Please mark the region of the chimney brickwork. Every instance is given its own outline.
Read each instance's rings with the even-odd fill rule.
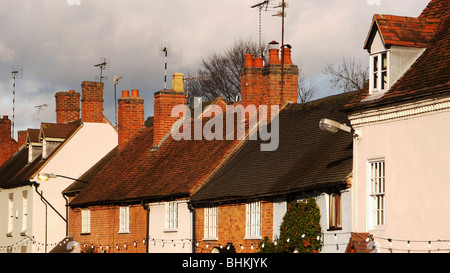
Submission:
[[[0,166],[8,160],[14,153],[18,151],[18,146],[17,142],[13,139],[11,137],[11,132],[12,124],[10,119],[5,114],[0,120]]]
[[[97,122],[99,123],[104,122],[103,109],[103,89],[104,85],[102,82],[84,81],[82,84],[82,98],[81,102],[82,106],[81,119],[85,122]]]
[[[186,94],[183,87],[183,73],[174,73],[172,81],[172,90],[164,90],[154,93],[154,126],[153,133],[154,135],[153,146],[159,146],[166,136],[170,131],[174,123],[182,117],[172,117],[171,115],[173,107],[181,104],[186,105]]]
[[[293,103],[297,103],[298,91],[298,75],[299,71],[297,66],[292,63],[290,46],[285,47],[282,60],[280,60],[279,49],[275,47],[279,43],[271,42],[269,52],[269,58],[268,63],[263,67],[261,58],[255,58],[250,54],[245,55],[244,67],[241,72],[241,103],[245,106],[252,104],[257,106],[261,104],[266,105],[283,105],[288,102]],[[284,74],[282,74],[282,65]]]
[[[63,91],[55,93],[56,105],[56,117],[57,123],[63,124],[80,119],[80,93],[74,91],[73,89],[68,92]]]
[[[118,146],[119,152],[124,147],[137,131],[144,127],[145,118],[144,115],[144,99],[139,97],[139,90],[132,90],[131,96],[128,90],[122,91],[122,97],[118,101]]]

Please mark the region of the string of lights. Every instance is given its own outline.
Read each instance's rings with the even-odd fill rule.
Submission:
[[[403,252],[437,252],[450,251],[450,239],[417,240],[399,239],[381,237],[369,235],[365,242],[376,241],[389,243],[389,247],[381,246],[376,246],[380,249],[386,250],[390,252],[396,251]],[[216,247],[223,248],[230,248],[230,244],[224,245],[219,244],[217,245],[202,240],[193,242],[193,240],[188,238],[180,239],[172,239],[152,238],[150,237],[148,241],[150,245],[156,246],[157,244],[163,247],[181,245],[183,248],[188,245],[199,247],[200,243],[206,243],[205,249]],[[133,241],[109,244],[105,244],[89,242],[73,242],[84,248],[93,248],[97,247],[102,250],[108,250],[113,247],[119,250],[127,249],[130,247],[137,247],[139,243],[146,244],[146,240],[145,238],[140,241]],[[10,245],[0,245],[0,250],[16,249],[27,244],[33,244],[39,247],[53,247],[57,245],[67,244],[71,239],[67,238],[59,242],[46,244],[35,240],[33,236],[25,236],[24,238]],[[328,232],[318,236],[314,239],[318,240],[322,240],[323,246],[335,246],[338,241],[338,236],[344,236],[348,238],[348,235],[352,232],[339,232],[333,233]],[[250,248],[251,249],[255,249],[258,244],[250,242],[234,246],[238,247],[242,250]],[[422,245],[417,248],[412,248],[411,245],[419,243]],[[311,235],[306,234],[302,234],[302,238],[308,237]],[[448,248],[441,246],[447,242]],[[262,243],[260,247],[264,248],[266,244]],[[423,244],[427,244],[427,248],[423,249]],[[392,247],[394,242],[397,242],[396,247]],[[401,246],[397,243],[403,243],[407,245]],[[277,240],[274,240],[274,244],[277,245]],[[288,237],[287,242],[291,241]],[[439,243],[439,247],[435,245]],[[330,239],[324,239],[330,237]]]

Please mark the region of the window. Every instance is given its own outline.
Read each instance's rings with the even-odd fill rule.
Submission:
[[[257,201],[256,202],[248,203],[246,205],[246,238],[259,239],[261,238],[261,202]]]
[[[218,223],[218,208],[216,207],[205,207],[204,210],[204,239],[217,239],[218,237],[217,233]]]
[[[13,222],[14,218],[13,209],[14,195],[13,193],[9,193],[8,210],[8,229],[7,233],[9,237],[10,236],[12,235],[13,227]]]
[[[334,193],[329,195],[329,229],[331,230],[335,229],[339,229],[342,227],[341,224],[341,197],[340,193]]]
[[[371,92],[380,91],[385,91],[389,87],[388,84],[388,52],[383,52],[381,53],[375,54],[371,56],[371,78],[370,80],[371,84],[370,88]]]
[[[385,222],[385,164],[384,160],[378,160],[369,162],[370,190],[370,201],[369,205],[370,213],[370,219],[369,219],[371,227],[375,227],[384,226]]]
[[[83,209],[81,210],[82,216],[82,229],[81,233],[84,234],[89,234],[90,232],[90,210],[88,209]]]
[[[119,229],[119,233],[129,233],[129,217],[130,215],[128,206],[123,206],[121,207],[120,208],[120,213],[119,220],[120,224]]]
[[[26,235],[27,228],[28,208],[28,193],[27,191],[23,191],[22,193],[23,197],[22,212],[22,235]]]
[[[165,217],[166,215],[165,227],[166,231],[177,231],[178,227],[178,203],[176,202],[169,202],[165,203]]]

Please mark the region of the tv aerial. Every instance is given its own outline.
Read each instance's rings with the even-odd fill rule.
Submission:
[[[117,101],[116,88],[117,84],[118,86],[119,80],[123,78],[123,76],[119,76],[115,75],[114,78],[114,82],[113,80],[114,86],[114,93],[115,109],[115,124],[116,128],[118,128],[118,124],[117,107]]]
[[[40,120],[40,111],[45,109],[45,108],[49,106],[46,104],[41,104],[43,105],[38,105],[34,107],[37,108],[38,112],[37,118],[38,120],[38,126],[39,128]]]
[[[108,77],[102,75],[104,70],[109,70],[110,66],[109,64],[109,60],[105,58],[102,58],[98,64],[94,65],[96,67],[100,68],[100,75],[95,77],[99,82],[103,82],[101,81],[104,80],[108,79]]]
[[[270,0],[266,0],[264,1],[259,3],[252,6],[250,7],[253,8],[258,8],[259,12],[259,46],[258,51],[259,57],[262,57],[262,49],[261,32],[261,25],[262,27],[261,18],[261,12],[265,5],[265,8],[266,12],[268,7],[269,1]]]
[[[12,120],[12,124],[11,137],[14,138],[14,133],[15,115],[15,87],[16,79],[22,78],[23,76],[23,67],[19,65],[15,65],[12,67],[12,71],[13,85],[13,105]]]
[[[168,58],[170,45],[169,42],[161,42],[159,47],[160,53],[165,59],[164,74],[164,90],[166,90],[167,86],[167,71],[168,61],[167,63]]]

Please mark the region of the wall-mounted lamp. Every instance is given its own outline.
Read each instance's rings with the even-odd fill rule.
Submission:
[[[351,127],[344,124],[342,124],[333,120],[322,118],[319,123],[319,128],[322,130],[334,133],[339,132],[337,131],[342,130],[353,134],[353,136],[357,137],[361,135],[358,133],[352,128]]]
[[[61,175],[59,175],[52,173],[39,173],[37,177],[39,181],[47,181],[51,178],[55,178],[60,177],[76,181],[82,182],[87,184],[88,182],[74,178],[69,177]]]

